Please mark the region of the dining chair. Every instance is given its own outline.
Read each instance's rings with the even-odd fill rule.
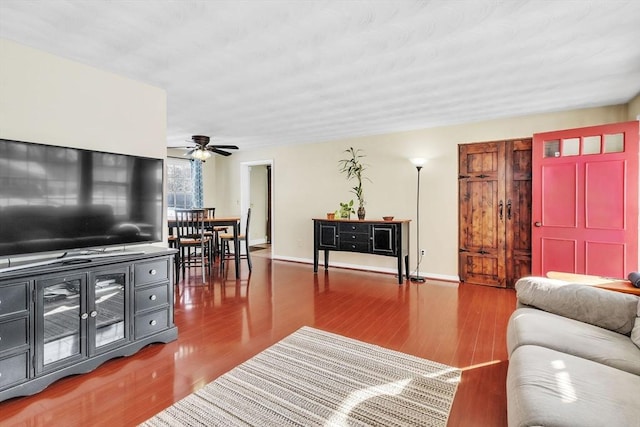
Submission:
[[[221,233],[219,236],[221,244],[221,269],[224,270],[225,261],[233,260],[235,251],[240,251],[240,258],[246,258],[250,273],[252,270],[252,265],[249,247],[249,235],[251,212],[251,208],[248,208],[245,229],[244,233],[239,235],[238,238],[240,242],[244,241],[246,254],[242,255],[241,248],[239,247],[234,247],[234,253],[230,253],[230,242],[234,242],[234,237],[232,233]]]
[[[220,226],[206,225],[207,233],[211,236],[212,240],[213,258],[220,254],[220,248],[219,233],[225,233],[229,230],[227,226]],[[215,207],[211,208],[205,208],[207,218],[215,218],[215,212],[216,208]]]
[[[196,267],[200,266],[202,273],[202,281],[205,282],[205,268],[208,268],[210,275],[212,261],[211,244],[210,246],[211,238],[205,235],[206,230],[204,222],[205,216],[205,209],[186,209],[182,210],[176,210],[177,247],[180,259],[179,263],[184,279],[186,268]]]

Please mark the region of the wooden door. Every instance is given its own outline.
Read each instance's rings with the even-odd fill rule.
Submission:
[[[505,286],[504,221],[500,220],[504,215],[504,182],[505,172],[504,168],[505,146],[497,141],[478,144],[465,144],[459,146],[459,271],[461,281],[478,284],[498,286]]]
[[[532,138],[506,142],[506,156],[505,176],[506,198],[504,219],[505,227],[506,278],[508,287],[513,287],[518,279],[531,274],[531,232],[532,192]]]
[[[462,144],[459,148],[459,274],[462,282],[502,287],[510,287],[519,277],[530,274],[530,225],[531,195],[531,139]]]
[[[534,225],[532,233],[533,273],[539,276],[554,271],[623,278],[630,272],[638,270],[638,121],[543,133],[534,135],[533,156],[533,219]]]

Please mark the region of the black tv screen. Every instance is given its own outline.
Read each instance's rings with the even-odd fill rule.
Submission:
[[[162,241],[163,182],[163,159],[158,159],[0,139],[0,257],[56,251]]]

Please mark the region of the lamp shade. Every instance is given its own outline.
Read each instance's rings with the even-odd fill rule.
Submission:
[[[422,158],[411,158],[410,160],[412,164],[418,167],[418,166],[422,166],[426,163],[426,159]]]

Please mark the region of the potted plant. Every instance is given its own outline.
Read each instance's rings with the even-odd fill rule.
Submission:
[[[338,218],[349,219],[351,214],[351,213],[355,213],[355,210],[353,209],[354,203],[353,199],[348,202],[340,202],[340,208],[335,212],[335,216],[340,217]]]
[[[363,194],[363,188],[362,183],[363,179],[369,179],[363,176],[363,174],[367,167],[362,163],[362,160],[365,156],[360,149],[355,149],[352,147],[344,151],[349,155],[344,159],[339,160],[338,164],[341,172],[346,174],[348,180],[355,179],[357,183],[350,191],[356,195],[359,204],[358,211],[358,219],[363,220],[366,214],[364,206],[365,202]]]

